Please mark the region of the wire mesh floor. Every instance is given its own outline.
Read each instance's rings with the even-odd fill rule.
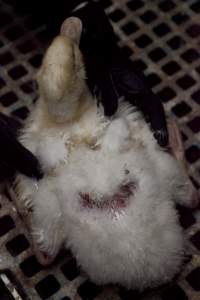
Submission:
[[[184,142],[186,157],[190,167],[190,175],[196,187],[200,188],[200,49],[200,1],[162,0],[147,1],[143,0],[102,0],[107,12],[113,24],[118,37],[119,44],[139,69],[144,71],[154,91],[159,94],[164,104],[166,111],[172,113],[180,126]],[[73,257],[68,251],[62,252],[52,266],[44,269],[37,261],[30,246],[28,233],[9,198],[2,194],[0,201],[0,300],[19,299],[92,300],[119,300],[149,299],[178,300],[200,300],[200,209],[194,211],[184,208],[180,208],[180,221],[192,243],[193,254],[184,267],[180,275],[166,286],[140,294],[135,291],[128,291],[116,286],[99,287],[89,281],[85,275],[79,270]],[[22,119],[26,118],[37,95],[36,86],[33,79],[37,70],[40,65],[46,44],[43,25],[25,15],[17,13],[12,6],[14,0],[0,0],[0,101],[4,112]]]

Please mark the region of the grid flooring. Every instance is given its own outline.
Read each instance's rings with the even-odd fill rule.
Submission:
[[[190,175],[196,187],[200,188],[200,46],[200,1],[194,0],[156,0],[152,1],[138,0],[101,0],[118,36],[118,42],[125,52],[134,62],[137,67],[145,73],[153,89],[161,98],[167,112],[171,114],[179,124],[183,137],[186,156],[190,169]],[[135,291],[127,291],[116,286],[98,287],[88,280],[84,274],[77,268],[76,262],[68,251],[61,253],[54,264],[48,268],[43,268],[37,261],[30,247],[29,236],[12,203],[6,196],[0,196],[0,264],[2,272],[6,274],[14,284],[22,299],[42,299],[65,300],[80,299],[113,300],[157,299],[168,300],[195,300],[200,299],[200,214],[199,210],[194,211],[181,207],[179,210],[181,223],[191,241],[193,254],[188,260],[179,276],[168,285],[140,294]],[[29,16],[17,13],[12,6],[14,0],[0,0],[0,103],[4,112],[25,120],[37,96],[37,90],[34,78],[48,43],[45,38],[44,26]],[[4,284],[0,275],[0,294]],[[12,299],[9,295],[1,300]]]

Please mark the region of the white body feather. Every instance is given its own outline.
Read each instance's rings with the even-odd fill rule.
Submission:
[[[178,271],[183,259],[185,239],[177,218],[174,201],[185,203],[190,199],[188,188],[189,182],[178,162],[169,154],[161,150],[157,144],[148,126],[144,121],[139,113],[134,111],[127,104],[121,103],[117,112],[111,121],[106,119],[96,105],[90,94],[86,88],[83,99],[86,104],[83,115],[75,121],[58,124],[46,119],[43,108],[43,99],[41,98],[21,136],[21,140],[25,146],[38,156],[46,174],[35,189],[34,181],[18,174],[18,186],[21,201],[30,199],[34,209],[33,218],[33,235],[40,250],[54,257],[62,244],[71,249],[81,267],[85,270],[92,280],[99,284],[118,283],[130,288],[137,288],[142,289],[155,286],[170,280]],[[126,196],[125,205],[121,207],[104,206],[103,201],[111,199],[122,184],[128,184],[134,182],[133,191]],[[89,195],[93,200],[93,205],[85,206],[81,198],[82,194]]]

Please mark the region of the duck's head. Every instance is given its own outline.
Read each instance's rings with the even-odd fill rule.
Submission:
[[[79,45],[82,28],[82,24],[80,19],[73,17],[66,19],[62,26],[60,35],[55,38],[49,47],[45,55],[40,69],[37,76],[37,80],[38,82],[40,95],[47,109],[49,115],[55,122],[64,122],[69,121],[75,118],[78,112],[82,96],[86,90],[85,73],[84,65],[81,53],[79,49]]]

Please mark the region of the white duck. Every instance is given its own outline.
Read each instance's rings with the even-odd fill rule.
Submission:
[[[37,183],[22,175],[17,175],[15,191],[17,207],[27,221],[32,234],[33,243],[37,257],[41,263],[48,264],[54,259],[62,245],[71,249],[79,264],[93,281],[99,284],[118,283],[126,287],[142,289],[159,285],[169,280],[178,272],[184,256],[185,238],[178,221],[175,205],[175,201],[189,206],[193,189],[181,163],[170,154],[162,150],[155,141],[152,133],[140,114],[126,103],[120,103],[118,111],[112,119],[105,118],[101,108],[98,108],[86,85],[84,65],[78,45],[81,32],[81,21],[76,18],[68,18],[62,27],[62,35],[55,38],[47,51],[38,75],[40,98],[26,125],[20,138],[21,142],[39,158],[45,173],[44,178]]]

